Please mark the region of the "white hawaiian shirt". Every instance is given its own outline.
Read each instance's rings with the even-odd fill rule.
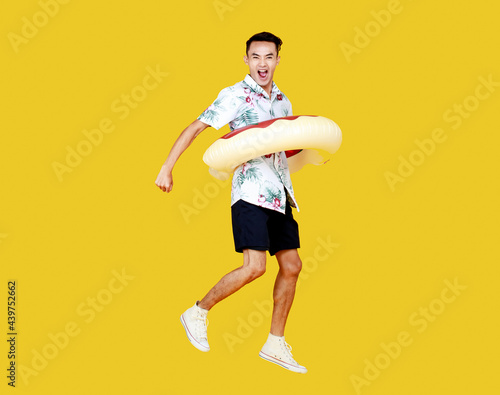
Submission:
[[[255,82],[251,76],[247,75],[244,80],[222,90],[215,101],[197,118],[217,130],[229,123],[230,131],[276,118],[292,115],[292,107],[290,101],[278,88],[274,82],[272,87],[271,98],[263,88]],[[240,200],[280,212],[285,214],[286,200],[293,207],[298,208],[294,195],[285,152],[282,151],[263,156],[247,161],[235,169],[232,180],[231,205]]]

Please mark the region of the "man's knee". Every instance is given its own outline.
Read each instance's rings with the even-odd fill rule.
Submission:
[[[244,265],[250,279],[251,280],[255,279],[261,276],[265,273],[266,269],[266,259],[265,252],[260,253],[251,252],[248,256]]]
[[[302,262],[299,257],[295,257],[297,258],[288,261],[284,264],[282,266],[283,274],[289,277],[298,277],[301,271],[302,267]]]
[[[260,261],[259,263],[250,264],[248,268],[251,279],[255,279],[261,276],[265,273],[266,269],[266,266],[264,262],[263,265]]]

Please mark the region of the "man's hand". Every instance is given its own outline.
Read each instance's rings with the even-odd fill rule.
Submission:
[[[170,171],[164,166],[163,165],[159,173],[155,182],[155,183],[162,191],[167,192],[167,193],[171,191],[173,187],[173,180],[171,171]]]

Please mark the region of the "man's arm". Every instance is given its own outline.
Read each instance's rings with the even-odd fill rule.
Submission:
[[[175,164],[181,155],[190,145],[199,134],[208,127],[210,126],[196,119],[195,121],[185,128],[175,142],[171,150],[156,179],[155,183],[163,192],[170,192],[173,187],[172,171]]]

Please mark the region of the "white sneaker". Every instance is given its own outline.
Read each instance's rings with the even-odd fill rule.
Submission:
[[[291,346],[286,343],[284,336],[280,337],[269,334],[268,338],[266,342],[262,348],[259,354],[260,357],[270,362],[272,362],[286,369],[299,373],[306,373],[307,369],[303,366],[299,365],[293,358],[291,352]]]
[[[197,301],[194,306],[188,309],[181,315],[180,319],[189,340],[197,349],[204,352],[208,352],[210,349],[207,338],[207,328],[208,322],[207,317],[208,311],[199,307],[198,308]]]

